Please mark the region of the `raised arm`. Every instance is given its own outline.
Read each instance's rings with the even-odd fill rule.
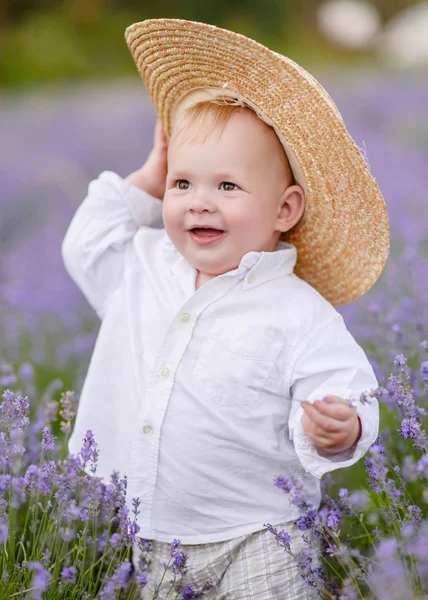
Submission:
[[[103,171],[97,179],[89,184],[88,193],[74,215],[63,240],[61,250],[63,261],[70,276],[81,290],[98,315],[102,320],[109,299],[112,295],[122,279],[126,247],[130,244],[139,227],[163,227],[162,212],[162,201],[150,193],[160,193],[165,185],[162,163],[164,159],[166,172],[166,156],[161,134],[158,125],[155,132],[155,145],[144,166],[138,171],[124,179],[110,171]]]
[[[127,182],[141,189],[156,198],[162,199],[165,193],[167,170],[167,151],[168,147],[167,140],[162,128],[161,122],[158,118],[155,128],[153,148],[146,161],[143,167],[132,173],[126,179]]]

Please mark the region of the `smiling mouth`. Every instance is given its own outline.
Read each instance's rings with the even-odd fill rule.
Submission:
[[[189,230],[191,237],[195,244],[199,246],[209,246],[214,245],[221,242],[224,238],[226,236],[226,232],[222,230],[214,230],[215,233],[207,233],[207,230],[203,231],[199,233],[195,230]],[[213,230],[208,230],[209,232],[213,231]]]
[[[224,233],[224,230],[215,229],[209,228],[194,228],[190,230],[190,231],[202,237],[213,237],[217,236],[222,233]]]

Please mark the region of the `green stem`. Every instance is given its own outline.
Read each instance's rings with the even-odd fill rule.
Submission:
[[[373,549],[376,549],[375,541],[373,539],[369,531],[368,531],[364,521],[362,520],[358,514],[353,511],[354,516],[356,517],[358,521],[362,526],[369,539],[371,546],[372,544]],[[359,539],[356,537],[352,539]],[[358,536],[361,537],[363,536]]]
[[[37,493],[35,505],[34,518],[34,525],[36,524],[38,511],[39,508],[38,505],[40,494],[40,476],[38,477],[37,486]],[[30,557],[30,559],[33,555],[33,551],[35,552],[36,548],[35,543],[35,533],[34,528],[33,526],[32,537],[33,535],[32,549],[32,553]],[[44,450],[42,449],[40,457],[40,461],[38,466],[39,470],[41,470],[43,462],[44,456]],[[36,537],[37,538],[38,536],[38,532]],[[37,556],[35,553],[35,557]],[[38,530],[39,531],[40,527]]]
[[[81,554],[82,558],[82,564],[84,564],[86,556],[86,546],[85,542],[87,537],[84,534],[79,540],[79,544],[77,547],[73,547],[72,551],[76,550],[76,554],[73,561],[73,565],[75,568]],[[75,594],[78,593],[80,597],[82,590],[82,584],[84,584],[83,587],[86,592],[86,585],[83,581],[82,569],[78,569],[78,579],[75,585],[72,593],[71,600],[75,599]],[[86,532],[86,526],[83,531]],[[81,546],[83,541],[83,547]]]
[[[48,509],[44,512],[42,512],[43,515],[41,519],[40,525],[39,525],[35,541],[32,543],[34,544],[33,546],[35,550],[37,544],[39,540],[39,536],[43,533],[43,527],[47,518],[48,510],[50,509]],[[49,517],[50,515],[52,513],[49,513]]]
[[[25,593],[30,592],[34,590],[38,590],[40,588],[36,587],[31,587],[33,588],[28,588],[24,590],[20,591],[8,596],[8,598],[11,598]]]
[[[170,587],[165,597],[165,600],[167,599],[176,582],[176,575],[174,572],[174,579],[170,586]]]
[[[107,568],[106,574],[107,576],[111,565],[115,558],[118,550],[119,542],[118,545],[115,550],[109,564]],[[107,548],[110,539],[111,525],[111,521],[108,526],[108,530],[105,543],[105,548]],[[101,574],[101,569],[99,569],[96,581],[96,586],[98,586]],[[104,553],[103,551],[103,554],[101,558],[105,558]]]
[[[160,590],[160,588],[165,577],[167,571],[170,565],[171,561],[173,557],[171,556],[164,570],[164,572],[161,580],[155,589],[155,593]]]

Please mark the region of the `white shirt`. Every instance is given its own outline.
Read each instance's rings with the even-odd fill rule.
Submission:
[[[301,516],[283,491],[273,485],[275,476],[286,474],[299,478],[309,501],[318,507],[320,500],[320,478],[324,473],[353,464],[363,456],[378,436],[379,412],[377,400],[356,406],[362,423],[362,436],[355,449],[329,459],[319,455],[302,428],[300,400],[313,401],[331,393],[348,399],[377,388],[378,382],[364,352],[348,331],[339,312],[312,287],[293,273],[296,260],[296,247],[280,241],[273,252],[247,252],[238,268],[214,278],[195,291],[196,271],[175,248],[162,225],[162,202],[132,185],[113,172],[105,171],[89,185],[88,195],[75,213],[62,244],[62,257],[70,275],[100,317],[101,325],[82,391],[75,424],[68,450],[77,455],[87,430],[92,430],[100,452],[97,473],[107,485],[114,469],[128,477],[127,505],[132,512],[132,498],[140,498],[139,536],[169,542],[178,537],[183,544],[209,543],[233,538],[264,528],[264,523],[279,524]]]

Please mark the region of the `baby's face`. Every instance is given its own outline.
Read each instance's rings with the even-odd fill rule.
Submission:
[[[232,115],[219,139],[219,130],[214,130],[205,142],[175,144],[173,136],[168,149],[168,171],[166,189],[163,204],[163,220],[168,235],[178,250],[206,280],[237,268],[243,256],[250,251],[273,251],[280,233],[291,228],[284,225],[284,213],[281,209],[284,193],[292,184],[292,175],[284,152],[274,131],[263,123],[250,110]],[[208,245],[199,245],[189,230],[197,225],[208,225],[225,231],[220,240]]]

